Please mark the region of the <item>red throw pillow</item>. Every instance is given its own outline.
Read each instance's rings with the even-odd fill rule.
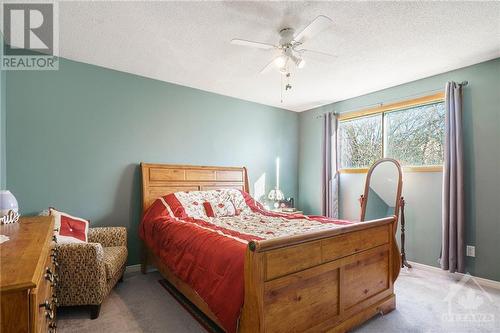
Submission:
[[[54,216],[55,220],[55,226],[58,230],[57,234],[61,236],[69,237],[83,242],[87,242],[88,237],[88,233],[89,223],[87,220],[72,216],[66,213],[57,210],[53,208],[49,208],[49,216]]]
[[[211,204],[208,202],[204,202],[203,205],[204,206],[207,217],[215,217],[214,211]]]

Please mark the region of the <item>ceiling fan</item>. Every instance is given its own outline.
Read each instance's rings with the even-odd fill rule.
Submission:
[[[327,28],[332,24],[332,20],[325,16],[321,15],[316,18],[300,32],[296,34],[294,28],[284,28],[279,31],[280,37],[278,45],[235,38],[231,40],[232,44],[268,50],[275,50],[280,51],[278,55],[259,72],[265,73],[275,66],[279,69],[282,74],[288,73],[290,64],[294,65],[299,69],[305,66],[304,56],[308,54],[313,54],[330,59],[336,56],[328,53],[301,48],[302,44],[313,38],[313,37]]]

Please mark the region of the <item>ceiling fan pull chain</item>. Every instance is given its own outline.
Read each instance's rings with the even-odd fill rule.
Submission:
[[[292,85],[290,84],[290,80],[291,74],[292,73],[288,72],[286,74],[287,79],[287,83],[285,87],[285,91],[291,90],[292,89]]]
[[[283,103],[283,76],[281,73],[280,78],[280,89],[281,103]]]

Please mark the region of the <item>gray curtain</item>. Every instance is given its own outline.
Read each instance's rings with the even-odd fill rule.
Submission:
[[[445,121],[445,141],[443,181],[442,212],[442,246],[440,264],[442,269],[448,270],[452,273],[457,271],[463,273],[465,269],[464,213],[464,194],[463,171],[463,155],[462,110],[462,86],[454,82],[448,82],[446,85],[446,91],[445,104],[446,108]]]
[[[331,113],[327,113],[323,116],[322,147],[322,215],[327,217],[338,218],[338,194],[339,180],[338,165],[337,142],[337,137],[338,119],[336,114]]]

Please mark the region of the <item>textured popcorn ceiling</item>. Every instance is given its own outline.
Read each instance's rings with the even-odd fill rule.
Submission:
[[[71,59],[187,86],[296,111],[300,111],[411,81],[494,58],[500,57],[500,2],[459,2],[61,2],[59,7],[60,19],[60,55]],[[276,70],[264,75],[258,73],[272,58],[275,51],[257,50],[231,45],[230,40],[235,37],[277,44],[279,28],[292,27],[299,30],[320,14],[333,18],[333,26],[303,46],[308,48],[336,54],[337,58],[325,62],[307,57],[306,67],[293,75],[293,90],[280,103],[280,75]]]

